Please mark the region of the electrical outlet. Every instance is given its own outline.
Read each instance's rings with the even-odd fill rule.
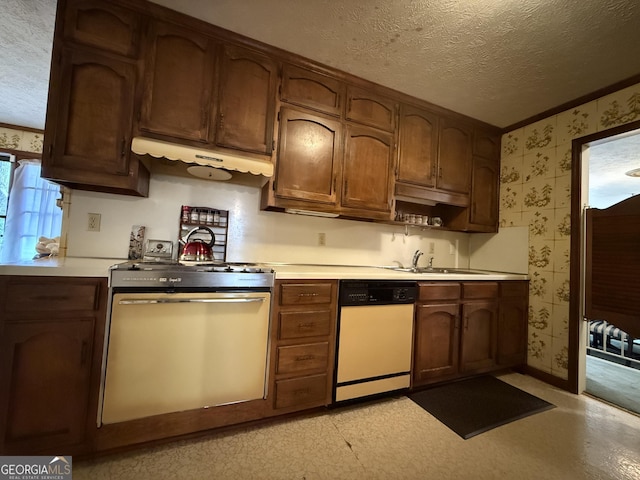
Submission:
[[[434,254],[435,252],[435,242],[429,242],[428,249],[428,253],[430,254]]]
[[[87,230],[89,231],[100,232],[101,214],[97,213],[96,213],[88,213],[88,219]]]
[[[326,234],[324,233],[318,233],[318,245],[321,246],[326,246]]]

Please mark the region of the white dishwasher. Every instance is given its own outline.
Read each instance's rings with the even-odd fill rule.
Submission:
[[[333,401],[338,402],[409,388],[410,384],[410,376],[412,353],[414,312],[417,290],[416,282],[392,281],[341,281],[340,289],[336,377]]]
[[[232,266],[200,267],[167,266],[140,264],[129,268],[126,264],[111,272],[110,313],[105,343],[98,425],[122,422],[156,415],[254,400],[266,398],[270,307],[273,273],[245,268],[234,271]]]

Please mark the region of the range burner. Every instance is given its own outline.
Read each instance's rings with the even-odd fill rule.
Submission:
[[[250,263],[174,262],[127,262],[111,267],[111,287],[168,287],[173,289],[182,288],[224,288],[273,287],[274,273],[271,268],[257,264]]]

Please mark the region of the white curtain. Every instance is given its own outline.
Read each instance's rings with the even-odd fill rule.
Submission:
[[[56,199],[60,197],[59,186],[40,178],[40,160],[20,160],[17,168],[15,169],[13,183],[10,189],[4,237],[0,254],[0,263],[7,263],[32,259],[36,254],[35,247],[40,236],[51,238],[59,236],[61,232],[62,218],[62,210],[56,206]]]

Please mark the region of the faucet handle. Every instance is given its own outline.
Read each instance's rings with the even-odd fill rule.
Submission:
[[[434,257],[432,255],[430,258],[429,256],[428,267],[431,268],[432,268],[433,264]]]

